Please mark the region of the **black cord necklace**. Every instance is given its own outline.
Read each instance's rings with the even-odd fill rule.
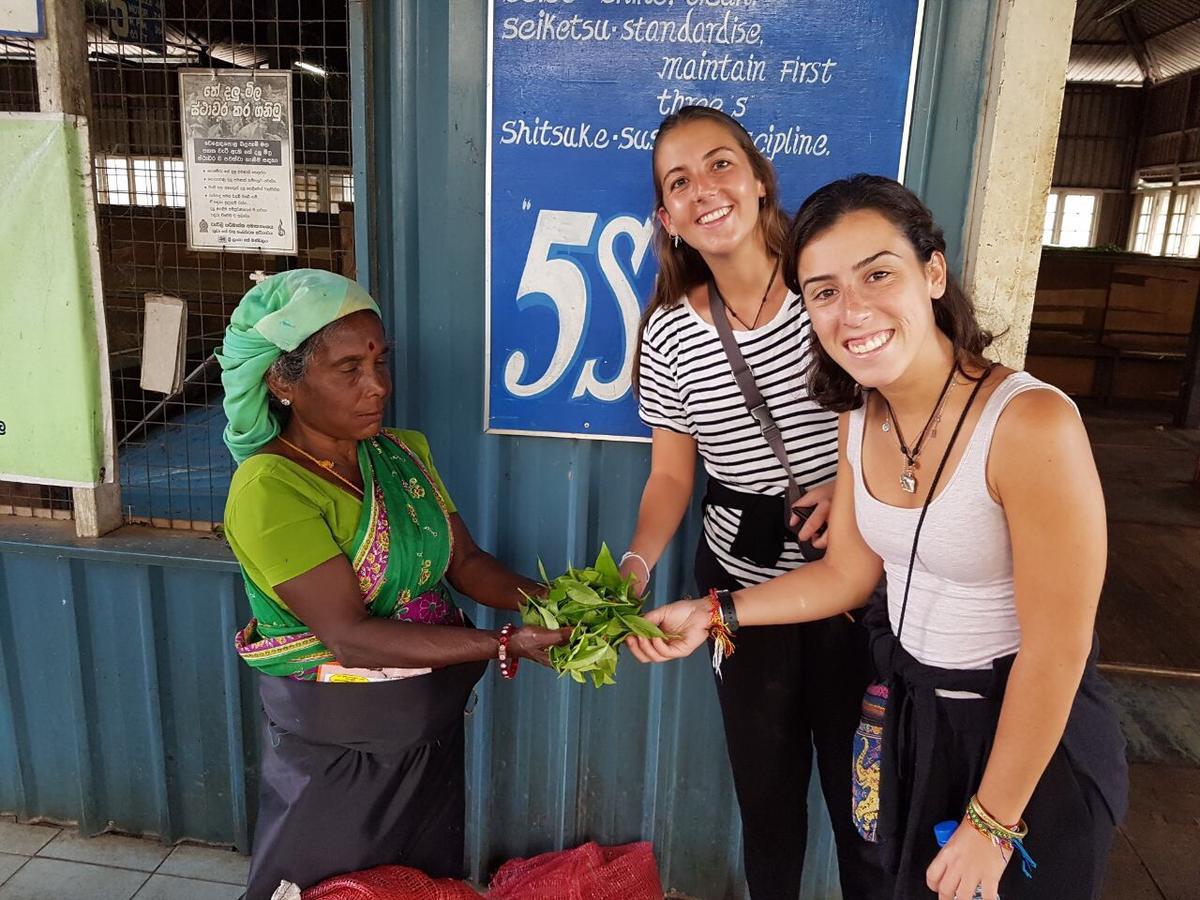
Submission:
[[[768,299],[771,288],[772,289],[779,267],[779,260],[777,257],[775,263],[770,279],[762,297],[758,310],[754,318],[753,323],[748,325],[729,305],[722,296],[722,302],[725,306],[726,310],[744,327],[748,330],[754,330],[757,326]]]
[[[951,369],[934,408],[920,433],[914,446],[910,448],[902,433],[898,419],[895,415],[886,396],[882,395],[887,411],[882,428],[885,432],[890,431],[889,422],[893,424],[900,449],[905,458],[906,463],[899,478],[901,488],[907,493],[915,494],[917,487],[917,481],[914,473],[918,459],[928,439],[935,433],[958,366],[956,362]]]

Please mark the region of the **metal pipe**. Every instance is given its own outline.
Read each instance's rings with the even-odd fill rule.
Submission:
[[[211,354],[189,373],[185,377],[179,389],[171,394],[166,396],[137,423],[126,434],[118,443],[118,447],[124,446],[128,441],[148,424],[150,420],[170,402],[181,394],[186,386],[206,370],[216,359],[215,354]]]
[[[1151,677],[1178,678],[1188,680],[1200,680],[1200,671],[1170,667],[1117,663],[1099,663],[1098,667],[1102,672],[1120,674],[1153,676]]]

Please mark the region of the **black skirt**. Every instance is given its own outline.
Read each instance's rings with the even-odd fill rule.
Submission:
[[[264,714],[260,800],[246,900],[269,900],[282,879],[306,888],[334,875],[389,864],[411,865],[435,877],[461,877],[463,867],[465,798],[463,710],[473,688],[487,667],[485,661],[446,667],[416,678],[364,684],[327,684],[260,675],[259,688]]]
[[[898,645],[888,623],[886,609],[874,604],[868,617],[873,660],[890,689],[885,721],[880,796],[880,840],[890,866],[897,875],[896,900],[931,897],[925,882],[926,869],[938,852],[932,826],[943,820],[960,821],[988,763],[1014,655],[995,660],[991,670],[945,670],[921,664]],[[1000,882],[999,895],[1006,900],[1053,897],[1057,900],[1094,900],[1099,897],[1111,842],[1127,807],[1128,779],[1124,740],[1104,682],[1095,667],[1097,648],[1094,644],[1062,738],[1024,811],[1031,832],[1024,845],[1038,866],[1029,879],[1022,872],[1019,857],[1010,862]],[[979,699],[944,698],[936,693],[938,689],[981,694]]]

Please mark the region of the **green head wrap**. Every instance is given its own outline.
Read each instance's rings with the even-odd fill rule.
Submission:
[[[311,336],[338,319],[365,309],[380,314],[377,304],[355,281],[323,270],[299,269],[273,275],[260,282],[245,295],[233,313],[222,344],[215,353],[222,370],[224,408],[228,422],[223,434],[224,443],[239,464],[276,437],[281,429],[268,405],[268,392],[264,377],[273,362],[284,353],[294,350]]]

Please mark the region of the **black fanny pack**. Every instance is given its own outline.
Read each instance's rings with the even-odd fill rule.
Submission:
[[[733,555],[761,567],[774,567],[782,554],[787,540],[795,541],[795,535],[786,527],[785,500],[784,495],[767,495],[738,491],[713,478],[709,478],[703,503],[705,507],[710,505],[741,511],[738,531],[729,550]]]

